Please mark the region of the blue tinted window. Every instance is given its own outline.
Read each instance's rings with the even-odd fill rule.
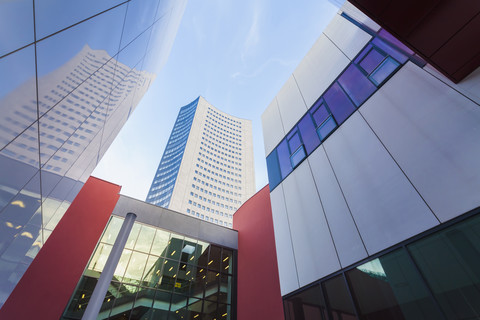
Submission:
[[[367,74],[369,74],[384,60],[385,56],[381,53],[375,49],[372,49],[365,57],[360,63],[360,66],[365,70]]]
[[[379,85],[399,67],[399,64],[394,60],[389,57],[370,75],[370,79],[378,86]]]
[[[277,152],[278,151],[274,150],[273,151],[269,156],[268,155],[266,160],[267,162],[267,167],[268,175],[270,190],[272,190],[280,183],[282,178],[281,175],[280,169],[277,156]]]
[[[326,92],[324,95],[324,98],[326,102],[334,116],[338,124],[340,124],[353,113],[356,109],[353,104],[343,91],[336,81]]]
[[[303,146],[299,148],[292,154],[291,159],[292,167],[296,167],[305,157],[306,155]]]
[[[282,179],[286,177],[292,170],[292,168],[290,160],[290,152],[287,144],[287,140],[285,139],[277,146],[277,151],[280,168]]]
[[[338,81],[342,86],[346,92],[354,102],[358,107],[377,89],[360,70],[352,63],[339,78]]]
[[[312,113],[312,116],[315,122],[316,126],[317,127],[323,123],[330,115],[329,111],[328,111],[323,103],[322,103],[319,108]]]
[[[293,152],[302,144],[299,136],[298,131],[295,131],[293,132],[287,136],[288,141],[291,153],[292,152]]]
[[[355,59],[354,62],[355,64],[359,64],[362,59],[363,59],[373,46],[369,43]]]
[[[313,122],[308,112],[300,121],[298,124],[299,131],[302,137],[307,154],[309,154],[320,144],[320,140],[316,133],[316,127]]]
[[[336,125],[335,120],[331,117],[329,117],[317,130],[318,135],[322,141],[336,128]]]

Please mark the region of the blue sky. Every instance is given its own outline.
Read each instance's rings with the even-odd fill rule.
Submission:
[[[252,120],[253,126],[256,190],[268,184],[260,116],[319,36],[338,9],[326,0],[277,1],[273,0],[189,0],[167,63],[158,74],[156,79],[95,170],[92,175],[122,185],[122,193],[144,201],[180,107],[186,105],[200,95],[217,108],[235,116]]]

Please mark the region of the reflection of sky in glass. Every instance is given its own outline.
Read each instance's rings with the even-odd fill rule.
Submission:
[[[386,274],[381,263],[379,259],[375,259],[362,265],[356,268],[359,270],[368,274],[372,275],[376,277],[386,278]]]

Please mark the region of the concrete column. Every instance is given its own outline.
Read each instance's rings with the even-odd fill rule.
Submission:
[[[125,245],[136,218],[135,213],[128,213],[123,223],[104,268],[96,285],[83,316],[81,320],[96,320],[111,281]]]

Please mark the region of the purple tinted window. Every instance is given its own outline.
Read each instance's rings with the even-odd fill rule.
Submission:
[[[290,152],[287,144],[287,140],[285,138],[278,146],[276,150],[277,150],[278,160],[279,162],[282,179],[286,177],[292,170],[292,168],[290,160]]]
[[[320,141],[315,130],[316,127],[313,122],[309,114],[308,113],[299,121],[298,125],[299,131],[302,137],[307,154],[310,154],[320,143]],[[322,108],[325,109],[325,107]]]
[[[415,53],[392,35],[384,29],[381,29],[378,34],[381,38],[393,44],[405,52],[411,55],[412,55]]]
[[[317,127],[322,124],[329,115],[330,115],[326,108],[324,104],[322,104],[320,108],[319,108],[314,112],[313,112],[312,116],[314,120]]]
[[[300,147],[291,157],[291,162],[293,167],[296,167],[305,157],[306,156],[305,151],[303,147]]]
[[[336,126],[335,122],[331,116],[330,118],[321,125],[317,130],[318,135],[323,141],[336,127]]]
[[[382,40],[377,37],[371,41],[374,44],[381,49],[398,61],[403,64],[404,63],[408,60],[407,56],[404,55],[392,47],[390,46]]]
[[[324,93],[324,98],[331,111],[335,118],[338,124],[340,124],[357,109],[346,95],[337,82],[336,82]]]
[[[368,44],[359,55],[355,58],[354,63],[357,64],[358,64],[369,51],[372,47],[372,45],[370,44]]]
[[[300,137],[297,131],[295,131],[295,133],[288,138],[288,140],[290,148],[291,153],[292,153],[302,144],[300,138]]]
[[[369,74],[384,60],[385,56],[373,48],[365,57],[360,63],[360,66]]]
[[[361,105],[377,88],[372,83],[355,65],[351,64],[341,76],[338,80],[347,93],[357,106]]]
[[[370,78],[378,85],[380,85],[390,74],[396,70],[399,65],[396,61],[390,58],[388,58],[371,74]]]

